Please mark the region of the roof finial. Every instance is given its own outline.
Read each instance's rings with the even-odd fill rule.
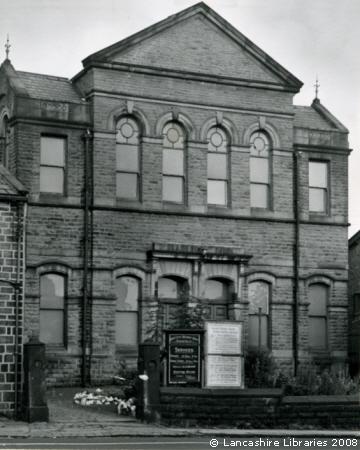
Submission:
[[[318,99],[318,93],[320,85],[318,83],[318,74],[316,77],[316,84],[313,86],[316,88],[315,91],[316,97],[314,98]]]
[[[11,45],[9,43],[9,32],[7,36],[7,41],[5,45],[6,51],[5,49],[6,53],[6,58],[8,61],[9,57],[9,54]]]

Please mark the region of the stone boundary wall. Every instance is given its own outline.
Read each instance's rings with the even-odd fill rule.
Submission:
[[[360,412],[359,395],[345,396],[293,396],[283,397],[281,389],[247,389],[241,390],[219,389],[173,388],[160,388],[160,410],[162,423],[173,426],[184,426],[188,427],[200,425],[207,426],[221,426],[245,428],[257,428],[292,427],[296,424],[308,426],[327,428],[360,428]]]

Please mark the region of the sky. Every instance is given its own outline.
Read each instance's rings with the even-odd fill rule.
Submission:
[[[360,0],[205,0],[205,3],[264,51],[304,83],[300,93],[294,97],[294,104],[310,106],[315,96],[316,76],[320,85],[318,96],[322,104],[349,129],[349,140],[352,151],[349,162],[349,238],[360,229],[360,26]],[[197,3],[196,0],[4,0],[1,5],[0,28],[0,61],[5,59],[5,46],[1,57],[1,47],[6,44],[8,33],[11,47],[9,57],[16,70],[61,76],[71,78],[82,69],[81,61],[91,54],[117,42],[165,18]]]

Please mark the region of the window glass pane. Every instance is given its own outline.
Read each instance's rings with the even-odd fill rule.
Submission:
[[[175,150],[163,149],[163,173],[169,175],[184,175],[184,152],[181,150]]]
[[[222,152],[226,152],[227,150],[227,137],[225,132],[222,128],[214,127],[209,131],[208,136],[208,150],[211,151]]]
[[[117,144],[116,153],[116,169],[119,171],[123,171],[138,172],[139,168],[138,155],[138,148],[139,147],[125,144]]]
[[[251,314],[249,317],[249,346],[259,346],[259,323],[260,325],[259,314],[255,315]],[[268,347],[268,316],[263,316],[262,314],[261,319],[261,346]]]
[[[309,188],[309,211],[318,212],[325,212],[326,210],[326,190],[324,189],[313,188]]]
[[[127,198],[134,199],[138,198],[138,174],[128,173],[125,172],[121,173],[117,173],[116,176],[117,185],[116,186],[116,193],[117,197]]]
[[[269,155],[269,151],[270,143],[268,138],[266,134],[262,132],[255,132],[250,138],[250,142],[251,146],[250,150],[250,154],[254,156],[268,157]]]
[[[139,286],[139,281],[135,277],[127,276],[123,276],[116,279],[116,285],[117,307],[116,305],[117,310],[136,311],[138,310]]]
[[[311,187],[315,187],[326,188],[327,186],[327,163],[317,162],[309,162],[309,186]]]
[[[269,179],[269,160],[266,158],[257,158],[251,157],[250,160],[250,180],[251,182],[255,182],[268,183]]]
[[[210,279],[212,280],[206,280],[205,283],[205,298],[210,299],[222,299],[227,300],[228,298],[228,285],[227,283],[219,282],[221,281]]]
[[[164,326],[167,327],[173,324],[177,320],[178,316],[178,305],[174,305],[168,304],[169,305],[165,305],[165,312]]]
[[[161,298],[178,298],[181,289],[178,282],[170,278],[163,277],[158,280],[158,297]]]
[[[204,318],[209,320],[212,319],[213,319],[212,314],[212,308],[209,304],[209,306],[204,307]]]
[[[168,148],[172,148],[183,149],[184,147],[184,133],[182,127],[176,123],[171,122],[171,123],[166,124],[163,130],[163,146]]]
[[[46,344],[64,344],[64,311],[60,310],[40,310],[40,333],[39,337],[40,341]]]
[[[249,315],[249,345],[252,346],[258,346],[259,338],[259,319],[258,315]]]
[[[4,116],[2,121],[0,125],[0,137],[6,137],[6,130],[8,121],[7,116]]]
[[[208,178],[213,178],[217,179],[226,180],[227,178],[227,155],[225,154],[208,153]]]
[[[207,185],[207,203],[209,204],[226,205],[227,203],[227,181],[208,180]]]
[[[268,304],[269,302],[269,286],[267,283],[260,281],[256,281],[249,284],[249,313],[252,314],[252,313],[259,314],[259,308],[263,308],[261,309],[262,314],[268,314],[269,310]]]
[[[326,348],[326,317],[309,317],[309,329],[308,338],[309,346],[312,347],[322,348]]]
[[[138,325],[138,316],[137,312],[116,312],[116,344],[129,345],[137,345]]]
[[[183,178],[179,177],[173,177],[163,176],[163,200],[181,203],[183,202]]]
[[[218,320],[226,320],[227,318],[227,306],[225,305],[213,305],[214,311],[214,315],[213,319]]]
[[[360,293],[356,293],[354,294],[353,295],[353,308],[354,314],[359,314],[360,312]]]
[[[40,192],[49,192],[55,194],[64,194],[64,169],[59,168],[55,167],[40,167]]]
[[[262,184],[251,184],[250,189],[250,191],[251,207],[266,208],[268,208],[269,202],[269,189],[268,185]]]
[[[310,304],[309,309],[309,315],[326,316],[327,312],[327,287],[321,284],[314,284],[309,286],[309,300]]]
[[[40,308],[45,308],[64,309],[65,284],[65,279],[63,276],[55,274],[45,274],[40,277]]]
[[[139,131],[137,123],[132,118],[124,117],[119,120],[116,127],[117,131],[116,140],[119,143],[132,144],[137,145],[138,143]]]
[[[227,320],[227,305],[223,305],[225,304],[220,305],[212,304],[213,305],[209,305],[204,308],[204,318],[208,320]]]
[[[41,165],[59,166],[64,167],[65,145],[65,140],[61,138],[41,137]]]

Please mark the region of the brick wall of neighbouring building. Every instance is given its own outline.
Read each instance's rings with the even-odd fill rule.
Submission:
[[[349,313],[348,317],[349,323],[349,357],[351,370],[353,374],[358,374],[360,369],[360,309],[360,232],[357,232],[349,241]]]
[[[23,319],[24,310],[23,305],[24,257],[24,237],[23,233],[24,225],[24,213],[23,204],[3,200],[0,195],[0,363],[1,367],[0,380],[0,410],[5,414],[12,417],[15,411],[15,386],[17,373],[17,388],[18,392],[17,399],[20,399],[22,372]],[[17,348],[15,345],[17,335]]]

